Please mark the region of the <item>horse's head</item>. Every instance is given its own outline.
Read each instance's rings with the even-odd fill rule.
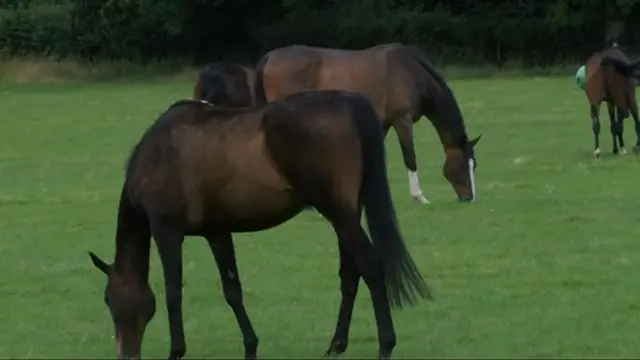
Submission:
[[[237,107],[250,106],[253,102],[253,98],[249,78],[251,70],[241,65],[235,63],[217,62],[208,65],[199,75],[194,91],[194,98],[197,100],[205,100],[213,104],[221,106]]]
[[[156,306],[155,297],[148,283],[140,284],[137,279],[128,279],[116,272],[114,265],[108,265],[94,254],[90,252],[90,256],[94,266],[104,273],[108,279],[104,294],[104,300],[109,309],[114,323],[115,333],[116,354],[119,359],[140,358],[142,340],[147,324],[155,314]]]
[[[481,135],[470,141],[465,134],[455,146],[445,149],[446,159],[443,168],[444,175],[451,184],[460,201],[467,202],[473,202],[476,196],[475,181],[475,171],[477,166],[477,162],[475,156],[474,148],[481,137]]]

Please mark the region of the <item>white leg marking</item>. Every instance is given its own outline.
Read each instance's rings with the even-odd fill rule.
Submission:
[[[601,155],[601,151],[600,148],[596,148],[593,152],[593,155],[597,157],[599,157]]]
[[[118,333],[116,336],[116,353],[119,358],[121,358],[124,356],[122,343],[122,339],[120,335]]]
[[[475,163],[474,159],[470,158],[468,163],[469,165],[469,179],[471,187],[472,194],[472,198],[471,202],[474,202],[476,197],[475,175],[474,172]]]
[[[410,193],[414,200],[415,200],[422,204],[429,204],[430,202],[423,195],[419,182],[418,175],[416,172],[408,171],[409,184],[410,188]]]
[[[620,147],[619,154],[619,155],[623,156],[627,154],[627,152],[625,148],[623,146],[621,149]]]

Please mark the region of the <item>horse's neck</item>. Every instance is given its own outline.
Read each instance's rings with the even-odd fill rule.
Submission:
[[[447,88],[447,92],[439,103],[427,117],[434,127],[440,139],[444,149],[459,148],[461,140],[466,136],[466,131],[461,112],[452,92]]]
[[[150,255],[150,237],[138,236],[123,233],[119,228],[116,237],[116,251],[114,263],[116,272],[123,278],[132,280],[143,284],[148,282]]]
[[[431,121],[440,139],[443,149],[458,148],[461,140],[465,136],[465,132],[462,130],[449,127],[443,122],[439,121]]]

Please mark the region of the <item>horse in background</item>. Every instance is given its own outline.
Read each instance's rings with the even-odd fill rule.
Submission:
[[[397,221],[388,183],[383,134],[374,108],[367,98],[359,94],[338,91],[302,92],[265,105],[240,108],[217,107],[205,101],[185,100],[176,102],[149,127],[132,151],[119,201],[115,239],[115,261],[109,265],[92,252],[90,257],[95,267],[107,276],[104,299],[114,322],[118,358],[139,358],[144,332],[156,309],[155,297],[149,284],[150,240],[153,235],[162,265],[171,342],[169,359],[181,359],[186,352],[182,307],[182,285],[183,275],[182,242],[186,236],[203,236],[209,245],[220,275],[225,299],[235,316],[243,338],[245,359],[254,359],[257,355],[258,339],[244,305],[232,234],[259,231],[275,227],[294,217],[307,207],[313,207],[329,221],[338,238],[341,299],[336,329],[326,354],[333,355],[345,352],[360,276],[370,290],[378,333],[380,359],[390,357],[397,341],[389,306],[413,305],[419,298],[430,297],[428,288],[405,246]],[[369,229],[371,241],[360,223],[363,207]]]
[[[256,86],[256,70],[237,63],[223,61],[212,63],[208,65],[199,73],[193,93],[194,100],[204,100],[216,105],[231,107],[241,107],[253,105],[258,103],[257,96],[255,92]]]
[[[601,102],[606,102],[610,121],[610,130],[613,142],[613,154],[626,155],[626,150],[623,135],[624,129],[623,120],[631,115],[635,124],[636,144],[632,149],[635,154],[640,153],[640,120],[638,116],[638,107],[635,93],[636,83],[639,78],[638,71],[638,63],[632,63],[622,50],[618,44],[614,42],[601,51],[592,54],[586,62],[585,81],[585,92],[589,105],[595,144],[593,154],[598,159],[601,154],[599,136],[601,128],[599,115]]]
[[[276,100],[301,91],[310,90],[345,90],[364,94],[371,100],[381,121],[385,136],[392,127],[397,133],[405,166],[408,170],[409,189],[412,198],[423,204],[430,203],[423,194],[418,177],[412,125],[424,115],[429,119],[435,128],[442,143],[446,158],[443,168],[444,175],[451,184],[460,201],[472,202],[476,198],[475,175],[477,164],[474,147],[481,138],[469,139],[460,109],[452,90],[418,47],[395,43],[379,45],[361,50],[329,49],[297,45],[276,49],[265,54],[258,63],[254,93],[259,103]],[[224,73],[224,69],[210,71],[220,77],[240,78],[236,73]]]

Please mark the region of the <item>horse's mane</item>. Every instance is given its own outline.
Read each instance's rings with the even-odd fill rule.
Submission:
[[[420,48],[414,45],[405,45],[409,52],[413,55],[424,70],[437,82],[447,95],[444,97],[445,103],[455,114],[455,119],[459,121],[453,123],[456,129],[455,130],[461,135],[463,144],[468,144],[468,136],[467,136],[461,111],[454,94],[441,74],[436,70],[434,65],[429,61]]]

